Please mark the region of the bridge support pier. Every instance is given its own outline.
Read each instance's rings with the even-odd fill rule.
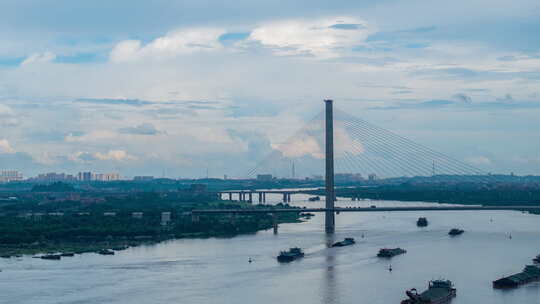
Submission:
[[[260,191],[258,194],[258,201],[260,205],[262,202],[262,194]]]
[[[282,203],[283,201],[283,203],[287,203],[287,193],[283,193]]]
[[[232,201],[232,193],[228,193],[229,197],[229,201]]]
[[[266,203],[266,194],[267,193],[263,192],[263,199],[262,197],[263,203]]]
[[[271,216],[272,216],[273,226],[273,232],[275,235],[278,234],[278,218],[277,213],[272,213]]]
[[[249,200],[249,203],[251,203],[253,202],[252,197],[252,192],[249,192],[248,194],[249,198],[248,202]]]

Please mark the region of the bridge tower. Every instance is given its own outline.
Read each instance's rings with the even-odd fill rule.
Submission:
[[[335,198],[334,185],[334,154],[333,131],[333,101],[329,99],[325,99],[325,124],[326,128],[325,132],[326,136],[325,142],[326,152],[325,157],[326,163],[325,170],[326,174],[325,178],[326,198],[325,205],[326,209],[334,209]],[[325,229],[326,233],[334,233],[335,229],[335,215],[333,211],[326,211],[325,216]]]

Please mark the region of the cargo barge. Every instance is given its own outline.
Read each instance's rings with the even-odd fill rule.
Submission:
[[[346,238],[342,241],[334,243],[331,247],[340,247],[347,246],[355,244],[355,242],[354,238]]]
[[[406,291],[406,295],[410,298],[405,300],[401,301],[401,304],[440,304],[449,303],[456,295],[456,290],[453,286],[452,282],[448,280],[435,280],[429,282],[428,289],[419,294],[415,288]]]
[[[290,248],[289,251],[281,251],[277,258],[278,262],[290,262],[297,259],[304,257],[304,253],[301,248],[295,247],[294,248]]]
[[[378,257],[389,258],[393,257],[394,256],[406,253],[407,251],[401,248],[384,248],[380,249],[377,255]]]
[[[540,280],[540,265],[526,265],[522,272],[515,274],[496,280],[492,282],[493,288],[500,289],[516,288],[520,285],[526,284],[531,282]]]

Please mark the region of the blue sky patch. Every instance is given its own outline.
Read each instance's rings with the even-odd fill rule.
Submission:
[[[348,24],[343,23],[339,24],[335,24],[328,27],[334,29],[349,30],[356,30],[365,28],[363,25],[359,24]]]
[[[0,67],[4,66],[11,67],[18,66],[24,61],[25,57],[0,57]]]
[[[60,55],[56,57],[54,61],[60,63],[87,63],[102,62],[107,61],[107,55],[105,54],[91,53],[78,53],[80,54],[68,55]]]
[[[245,39],[249,37],[250,33],[248,32],[238,32],[236,33],[232,32],[230,33],[226,33],[222,35],[218,38],[219,42],[224,45],[231,45],[238,41],[244,40]]]

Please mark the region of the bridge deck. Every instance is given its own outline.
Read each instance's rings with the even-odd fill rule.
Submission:
[[[359,208],[355,207],[347,208],[339,207],[331,209],[321,208],[287,208],[265,209],[205,209],[193,210],[192,213],[199,214],[239,213],[286,213],[315,212],[324,212],[328,211],[339,212],[374,212],[397,211],[464,211],[487,210],[508,210],[531,211],[535,210],[540,211],[540,206],[454,206],[446,206],[442,207],[383,207],[369,208],[363,207]]]

